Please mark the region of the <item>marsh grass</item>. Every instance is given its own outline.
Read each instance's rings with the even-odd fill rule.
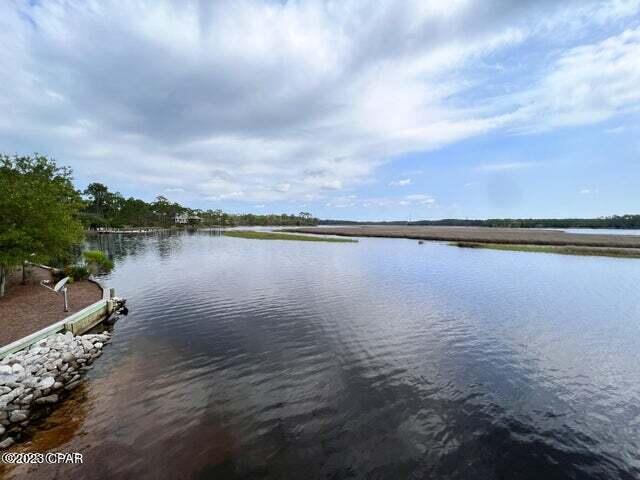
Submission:
[[[324,227],[302,228],[295,230],[282,230],[297,233],[309,233],[319,235],[331,235],[353,237],[380,237],[455,242],[533,246],[574,247],[595,247],[605,249],[625,249],[640,251],[640,235],[585,234],[571,233],[555,230],[508,228],[466,227],[372,226],[359,226],[357,227]]]
[[[228,230],[222,234],[229,237],[262,240],[275,240],[298,241],[326,242],[337,243],[355,243],[357,240],[342,238],[318,237],[288,233],[243,230]]]
[[[514,251],[530,252],[551,253],[569,255],[600,256],[630,258],[640,258],[640,250],[619,248],[588,247],[574,246],[558,246],[536,245],[503,244],[491,243],[466,242],[453,242],[449,244],[463,248],[481,248],[497,250]]]

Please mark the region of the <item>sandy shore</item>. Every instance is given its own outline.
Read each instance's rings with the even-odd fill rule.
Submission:
[[[468,242],[492,244],[564,246],[633,249],[640,249],[640,236],[600,234],[576,234],[555,230],[507,228],[467,227],[397,226],[347,226],[343,227],[308,227],[285,230],[299,233],[322,234],[331,235],[361,237],[382,237],[455,242]]]

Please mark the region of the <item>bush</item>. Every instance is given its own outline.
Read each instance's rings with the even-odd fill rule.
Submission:
[[[113,267],[113,263],[102,251],[96,250],[90,250],[83,253],[83,257],[86,263],[88,270],[93,273],[104,272],[110,271]]]
[[[76,281],[84,280],[88,278],[90,274],[90,272],[88,268],[82,265],[74,265],[65,267],[64,271],[64,276],[68,276],[71,280]]]

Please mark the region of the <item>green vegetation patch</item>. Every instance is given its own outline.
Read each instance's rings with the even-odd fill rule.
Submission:
[[[87,267],[92,273],[104,272],[108,272],[113,269],[113,263],[107,256],[104,252],[97,250],[89,250],[82,253]]]
[[[342,238],[318,237],[286,233],[243,230],[230,230],[223,233],[226,236],[238,238],[266,240],[282,240],[305,241],[321,242],[344,243],[352,243],[357,242],[357,240]]]
[[[49,262],[54,258],[66,255],[71,248],[83,239],[83,225],[76,219],[83,205],[82,200],[72,183],[71,170],[57,165],[54,161],[42,155],[9,157],[0,153],[0,298],[4,295],[8,272],[26,260],[33,262]]]
[[[601,247],[563,246],[531,245],[507,244],[491,243],[468,242],[454,242],[450,245],[466,248],[480,248],[511,251],[534,252],[562,254],[569,255],[600,256],[631,258],[640,258],[640,249],[611,248]]]

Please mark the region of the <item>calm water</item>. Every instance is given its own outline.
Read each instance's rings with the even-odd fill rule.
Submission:
[[[116,323],[114,339],[79,390],[47,422],[24,450],[78,451],[84,453],[84,466],[42,466],[8,471],[8,477],[51,478],[320,478],[583,479],[587,478],[640,479],[640,261],[453,248],[443,244],[384,239],[362,239],[356,244],[339,244],[244,240],[199,233],[159,237],[101,237],[101,244],[115,256],[117,268],[105,280],[128,298],[129,316]]]
[[[569,229],[561,229],[564,231],[569,233],[588,234],[596,234],[619,235],[640,235],[640,229],[600,229],[578,228],[571,228]]]

